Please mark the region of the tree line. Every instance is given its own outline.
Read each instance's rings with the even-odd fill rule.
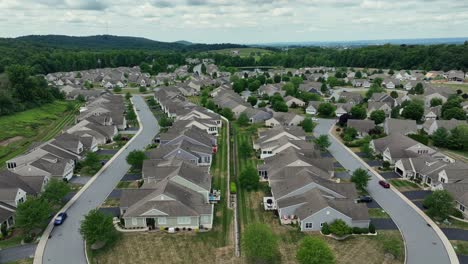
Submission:
[[[57,99],[61,100],[65,99],[64,94],[56,87],[49,86],[44,78],[36,75],[32,75],[32,69],[27,66],[15,64],[7,67],[6,72],[8,81],[2,84],[0,91],[0,116],[10,114],[39,106],[48,103],[50,103]]]
[[[468,71],[468,41],[461,45],[393,45],[369,46],[365,47],[345,49],[331,48],[311,47],[292,49],[285,51],[279,51],[264,55],[257,61],[252,57],[236,57],[220,54],[211,55],[217,64],[228,67],[231,66],[237,67],[258,66],[280,66],[288,68],[295,68],[313,66],[352,67],[375,68],[386,68],[398,70],[403,69],[440,70],[446,71],[456,69]]]

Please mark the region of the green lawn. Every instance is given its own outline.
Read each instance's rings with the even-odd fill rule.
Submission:
[[[468,230],[468,223],[460,221],[453,219],[449,219],[449,222],[452,224],[445,224],[443,223],[442,222],[441,227],[448,228],[456,228],[461,229]]]
[[[0,248],[3,249],[19,245],[21,242],[23,238],[23,236],[19,234],[17,235],[15,235],[10,238],[4,240],[0,240]]]
[[[40,107],[17,113],[12,115],[0,117],[0,126],[2,129],[0,133],[0,167],[4,166],[6,160],[21,154],[26,151],[33,142],[43,142],[51,139],[61,132],[64,127],[73,124],[75,120],[75,115],[79,107],[79,103],[75,102],[57,101],[53,103],[44,105]],[[73,110],[67,111],[67,104],[73,104]]]
[[[420,188],[417,184],[406,180],[398,179],[392,179],[388,181],[395,187],[401,191],[419,190]]]
[[[370,208],[368,209],[369,217],[372,218],[390,218],[390,217],[383,209],[379,208]]]
[[[7,264],[33,264],[33,258],[28,258],[26,259],[22,259],[15,261],[5,263]]]
[[[455,90],[458,90],[459,89],[463,91],[463,93],[468,93],[468,83],[462,84],[451,84],[447,83],[443,85],[451,88]]]
[[[452,241],[450,241],[454,248],[457,254],[464,255],[468,255],[468,241],[450,240]]]

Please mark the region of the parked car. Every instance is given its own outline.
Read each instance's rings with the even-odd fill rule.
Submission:
[[[380,179],[379,184],[384,188],[390,188],[390,184],[388,182],[381,180]]]
[[[54,221],[54,224],[55,226],[60,225],[65,221],[67,217],[67,213],[66,212],[62,212],[58,214]]]
[[[369,203],[373,201],[372,197],[368,196],[362,196],[358,198],[357,202],[360,203]]]

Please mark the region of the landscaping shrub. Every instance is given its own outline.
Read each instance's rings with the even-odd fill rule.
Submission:
[[[335,257],[333,253],[326,243],[326,242],[321,239],[317,237],[307,236],[301,242],[296,254],[296,258],[299,264],[334,264],[335,262]]]
[[[463,213],[456,209],[453,209],[452,215],[455,217],[460,218],[462,218],[463,220],[464,215],[463,217]]]
[[[357,227],[353,227],[353,234],[362,234],[361,229],[362,228]]]
[[[336,130],[338,132],[342,131],[341,130],[341,128],[337,127]]]
[[[336,219],[330,224],[329,228],[331,233],[337,236],[341,237],[352,233],[352,228],[347,225],[344,221],[340,219]]]
[[[383,161],[382,166],[383,168],[387,170],[387,168],[388,170],[390,166],[390,162],[388,161]]]
[[[411,134],[407,135],[407,136],[425,145],[428,145],[429,141],[429,137],[426,135],[414,134]]]
[[[376,232],[375,226],[372,224],[370,224],[369,227],[369,232],[373,234],[377,233]]]
[[[323,233],[321,234],[328,235],[330,234],[330,231],[328,223],[324,223],[322,226],[321,232]]]

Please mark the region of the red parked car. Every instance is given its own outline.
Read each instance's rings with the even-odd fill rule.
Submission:
[[[380,179],[379,184],[384,188],[390,188],[390,184],[388,182],[381,180]]]

